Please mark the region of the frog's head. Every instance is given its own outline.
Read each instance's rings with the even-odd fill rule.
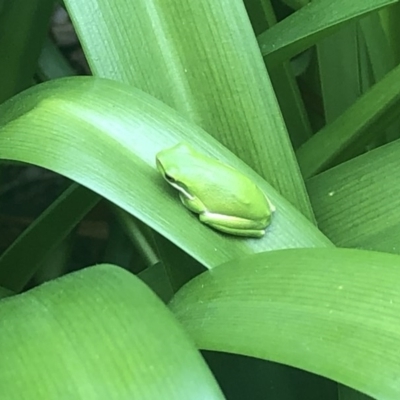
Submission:
[[[185,174],[182,167],[185,163],[186,158],[191,155],[191,148],[185,143],[179,143],[171,148],[160,151],[156,156],[156,165],[158,170],[166,181],[172,186],[189,199],[193,197],[189,192],[187,187],[184,182],[185,180]]]

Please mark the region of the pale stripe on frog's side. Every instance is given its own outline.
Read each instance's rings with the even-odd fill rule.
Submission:
[[[173,147],[160,151],[156,156],[156,166],[166,181],[178,191],[182,202],[188,209],[198,214],[200,221],[222,232],[237,236],[262,237],[271,220],[275,208],[261,190],[247,177],[231,167],[210,157],[201,154],[185,143],[179,143]]]

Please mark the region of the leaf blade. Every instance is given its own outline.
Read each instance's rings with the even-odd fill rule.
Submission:
[[[85,269],[52,281],[22,294],[0,300],[0,347],[3,360],[0,364],[0,385],[4,396],[11,400],[25,398],[55,398],[66,397],[80,399],[111,399],[132,398],[155,399],[165,396],[178,399],[197,398],[223,399],[222,394],[205,363],[185,333],[160,300],[135,276],[116,266],[104,264]],[[165,329],[163,335],[158,334]]]
[[[66,0],[67,5],[95,75],[113,79],[135,86],[161,100],[201,127],[238,156],[263,177],[308,218],[314,222],[313,213],[281,113],[242,0],[227,0],[220,2],[205,0],[200,3],[187,0],[136,0],[120,0],[118,7],[109,7],[109,0]],[[112,26],[106,21],[113,21]]]
[[[314,177],[307,182],[308,187],[320,228],[338,247],[353,247],[386,252],[400,254],[400,248],[398,241],[400,232],[399,219],[400,199],[399,195],[400,189],[398,174],[400,151],[400,141],[397,140],[340,165]]]
[[[146,94],[112,81],[89,77],[73,77],[47,83],[28,91],[4,104],[0,109],[0,158],[23,160],[52,170],[66,176],[108,199],[135,216],[166,237],[209,268],[227,260],[278,246],[291,247],[333,246],[330,242],[303,216],[273,190],[263,179],[211,137],[199,128],[183,119],[178,113]],[[164,182],[155,167],[155,154],[162,149],[172,146],[180,141],[186,141],[205,153],[231,165],[247,175],[266,192],[273,203],[279,208],[266,236],[262,239],[244,239],[220,234],[200,223],[197,217],[182,206],[175,191]]]
[[[266,57],[268,63],[278,63],[289,59],[304,50],[310,47],[339,28],[342,25],[348,22],[362,17],[369,13],[380,9],[386,6],[397,3],[398,0],[355,0],[351,2],[344,0],[314,0],[269,30],[258,36],[258,40],[262,54]]]
[[[400,278],[400,257],[383,253],[341,249],[292,249],[264,253],[227,263],[199,276],[182,288],[171,303],[171,308],[201,349],[224,351],[258,357],[298,367],[330,378],[377,398],[395,399],[399,397],[400,389],[397,378],[400,370],[399,358],[400,354],[400,333],[398,329],[400,310],[400,295],[397,282]]]

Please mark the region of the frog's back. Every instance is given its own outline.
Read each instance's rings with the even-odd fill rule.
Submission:
[[[202,160],[196,160],[191,163],[191,175],[196,177],[187,186],[190,192],[197,197],[197,193],[202,193],[207,192],[207,196],[201,199],[203,203],[210,212],[226,214],[230,212],[238,217],[249,218],[260,218],[270,214],[270,207],[266,197],[259,187],[252,182],[249,178],[233,168],[210,157],[202,156]]]

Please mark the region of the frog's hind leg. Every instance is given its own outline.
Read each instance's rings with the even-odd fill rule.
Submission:
[[[265,229],[259,230],[254,230],[250,229],[240,230],[235,229],[224,226],[223,226],[215,224],[211,225],[212,228],[228,234],[236,236],[249,237],[259,238],[263,237],[265,233]]]
[[[237,217],[228,216],[220,214],[212,213],[205,213],[199,215],[200,221],[212,227],[213,228],[226,233],[238,236],[257,237],[262,237],[265,233],[265,229],[266,225],[265,221],[257,222]]]

